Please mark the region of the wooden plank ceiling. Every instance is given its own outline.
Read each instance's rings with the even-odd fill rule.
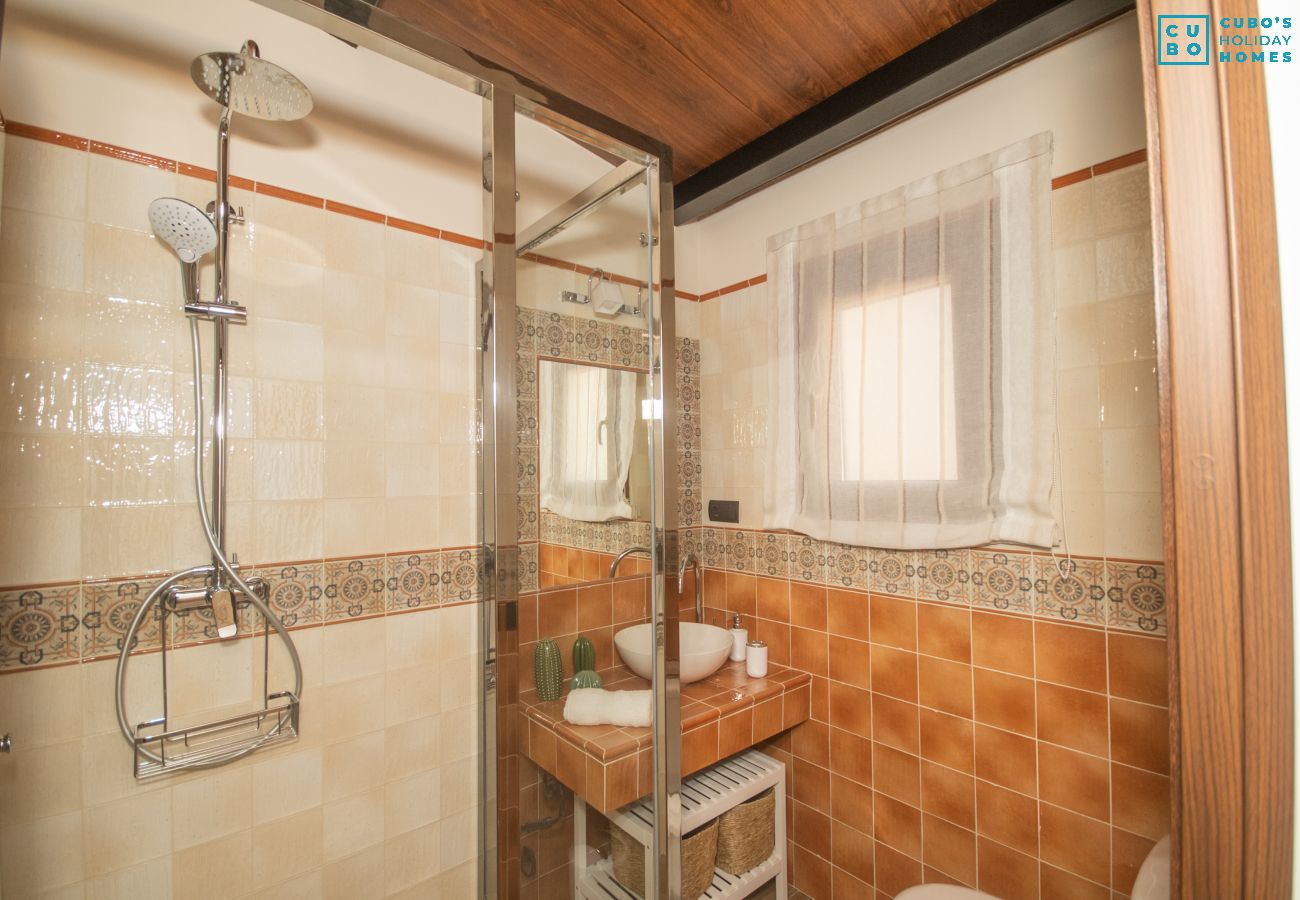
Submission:
[[[379,0],[380,8],[658,139],[674,148],[674,181],[681,181],[989,4],[992,0],[525,0]]]

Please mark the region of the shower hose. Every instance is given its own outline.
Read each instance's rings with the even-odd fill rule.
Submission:
[[[123,735],[136,752],[154,762],[162,764],[164,759],[136,742],[126,711],[125,688],[129,655],[139,629],[154,606],[158,604],[174,584],[189,578],[215,575],[219,571],[224,572],[282,640],[292,663],[294,678],[293,697],[300,698],[302,690],[302,666],[296,647],[283,624],[257,592],[251,589],[219,548],[209,517],[203,475],[203,396],[201,372],[201,350],[198,318],[190,317],[190,331],[194,378],[195,436],[194,459],[194,480],[200,521],[215,564],[194,567],[171,575],[156,585],[137,610],[123,638],[115,676],[115,699],[118,724]],[[257,740],[186,768],[209,768],[225,764],[250,754],[279,733],[292,713],[287,708],[279,716],[275,725]]]

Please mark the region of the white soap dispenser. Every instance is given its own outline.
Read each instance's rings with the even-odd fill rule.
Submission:
[[[732,638],[732,647],[729,657],[731,661],[744,661],[746,657],[746,647],[748,640],[747,628],[742,627],[740,615],[734,613],[730,630]]]

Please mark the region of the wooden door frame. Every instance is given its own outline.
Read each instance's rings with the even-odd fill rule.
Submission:
[[[1293,805],[1293,648],[1287,462],[1280,287],[1263,63],[1218,62],[1199,68],[1155,64],[1158,15],[1257,16],[1255,0],[1138,0],[1151,171],[1166,558],[1170,598],[1171,780],[1174,896],[1186,898],[1287,898],[1291,897]]]

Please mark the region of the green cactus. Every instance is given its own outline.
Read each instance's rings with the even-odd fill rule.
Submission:
[[[594,671],[596,667],[596,654],[594,645],[590,639],[584,636],[579,636],[575,641],[572,652],[573,666],[573,671],[578,672],[590,670]]]
[[[576,672],[571,680],[570,685],[571,689],[594,688],[603,688],[603,681],[599,675],[594,671],[589,669]]]
[[[537,695],[543,701],[557,700],[561,696],[563,681],[562,661],[559,649],[553,640],[545,639],[538,642],[534,656],[534,672]]]

